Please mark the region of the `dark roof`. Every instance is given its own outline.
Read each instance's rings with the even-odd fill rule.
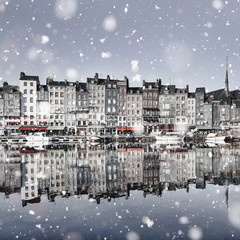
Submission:
[[[87,91],[87,83],[77,82],[76,85],[76,89],[77,91],[84,90],[82,91]]]
[[[39,77],[37,76],[33,76],[27,75],[26,76],[24,72],[21,72],[20,75],[20,79],[18,80],[24,80],[35,81],[39,81]]]
[[[94,83],[94,84],[101,85],[105,85],[109,83],[112,84],[118,84],[116,83],[121,82],[125,84],[127,82],[123,80],[113,80],[109,79],[95,78],[87,78],[87,83],[91,83],[93,79]]]
[[[213,97],[213,101],[219,101],[221,105],[224,104],[230,104],[230,93],[228,97],[227,94],[224,88],[222,89],[217,90],[210,92],[208,92],[207,95],[208,97],[212,96]]]
[[[176,86],[174,85],[162,85],[160,89],[160,94],[164,94],[166,90],[167,87],[168,94],[174,94],[175,92]]]
[[[102,79],[98,78],[99,79],[93,78],[87,78],[87,83],[91,83],[92,81],[93,80],[94,80],[94,84],[103,85],[105,85],[106,79]]]
[[[239,99],[240,97],[240,92],[237,88],[237,90],[230,91],[230,95],[231,99]]]
[[[195,98],[195,93],[188,93],[188,98]]]
[[[196,88],[195,94],[196,93],[205,93],[205,87],[200,87],[202,88]]]
[[[11,85],[7,85],[3,87],[3,91],[9,93],[20,93],[19,88],[18,86]]]
[[[161,81],[157,80],[155,81],[157,82],[146,82],[144,79],[143,82],[143,87],[145,87],[145,89],[149,89],[150,85],[152,89],[157,89],[155,88],[159,89],[161,85]]]
[[[48,91],[48,89],[47,85],[39,85],[38,88],[38,90],[43,89],[45,90],[43,91]]]
[[[235,99],[233,99],[232,102],[232,104],[235,104],[237,108],[240,108],[240,101]]]
[[[141,94],[142,92],[142,88],[138,87],[129,87],[128,90],[128,94]]]
[[[73,86],[77,85],[73,82],[69,82],[66,80],[64,81],[49,81],[47,84],[47,85],[52,86]]]
[[[188,88],[175,88],[175,93],[188,93]]]

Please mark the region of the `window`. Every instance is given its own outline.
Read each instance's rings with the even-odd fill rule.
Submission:
[[[30,97],[30,103],[33,103],[33,97]]]
[[[33,94],[33,89],[31,89],[30,92],[30,94]]]
[[[30,86],[33,86],[33,82],[30,82]]]
[[[149,97],[151,100],[152,96],[152,94],[151,91],[148,95],[148,99]]]
[[[23,100],[24,103],[27,103],[27,97],[24,97]]]
[[[27,89],[24,89],[24,94],[27,94]]]
[[[27,86],[27,82],[24,82],[24,86]]]
[[[30,106],[30,112],[33,112],[33,106]]]
[[[59,92],[55,92],[55,97],[59,97]]]

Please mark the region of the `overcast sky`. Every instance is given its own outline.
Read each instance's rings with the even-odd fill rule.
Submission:
[[[54,76],[55,80],[61,81],[65,79],[85,81],[87,77],[93,77],[96,71],[103,79],[109,74],[111,78],[123,79],[125,75],[129,78],[131,86],[142,86],[142,80],[151,81],[161,78],[164,84],[171,83],[181,87],[189,83],[191,91],[203,86],[210,90],[224,87],[226,64],[226,56],[229,57],[229,72],[230,90],[236,89],[240,84],[240,58],[239,54],[240,36],[240,0],[227,1],[215,0],[133,0],[129,1],[91,0],[82,1],[72,0],[14,0],[4,1],[0,0],[0,79],[11,84],[18,84],[19,77],[21,70],[29,75],[39,75],[42,85],[48,76]]]

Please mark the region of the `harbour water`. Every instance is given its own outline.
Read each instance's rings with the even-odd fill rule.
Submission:
[[[130,240],[149,239],[240,239],[240,145],[211,146],[181,145],[133,144],[113,144],[92,146],[87,143],[74,145],[36,146],[29,147],[21,145],[2,145],[0,150],[0,239],[125,239]]]

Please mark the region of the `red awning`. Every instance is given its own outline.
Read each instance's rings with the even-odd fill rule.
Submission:
[[[118,130],[126,130],[126,127],[121,127],[123,126],[119,127],[118,126]]]
[[[46,130],[47,128],[48,127],[44,127],[40,126],[42,127],[30,126],[22,126],[17,130],[21,130],[19,131],[24,130]]]

